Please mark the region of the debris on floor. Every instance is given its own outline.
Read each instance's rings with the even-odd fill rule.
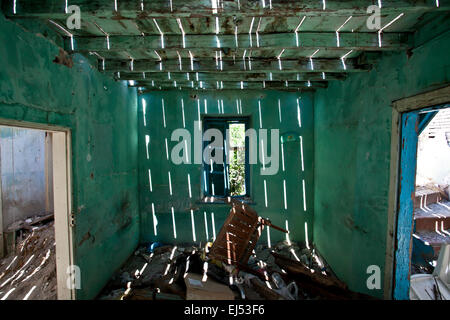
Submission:
[[[308,248],[301,244],[288,241],[282,241],[269,248],[261,243],[257,245],[249,259],[248,265],[239,267],[208,258],[208,253],[211,243],[196,247],[191,244],[186,244],[175,246],[170,245],[152,244],[140,247],[115,274],[98,297],[103,300],[153,300],[206,299],[210,300],[216,298],[232,300],[292,300],[327,299],[373,299],[372,297],[349,291],[346,286],[336,278],[326,263],[312,247]]]
[[[417,274],[411,275],[410,286],[410,300],[450,300],[450,244],[443,244],[440,250],[439,256],[435,268],[431,274]]]
[[[52,212],[51,214],[46,214],[46,215],[30,217],[30,218],[23,220],[19,220],[15,222],[8,226],[7,231],[8,232],[13,232],[20,231],[23,229],[28,230],[32,230],[33,226],[53,220],[54,216]]]
[[[176,246],[164,245],[157,242],[139,248],[113,277],[100,295],[99,299],[143,300],[175,299],[198,300],[196,299],[221,300],[262,300],[345,299],[372,299],[371,297],[351,292],[347,289],[346,285],[339,281],[312,246],[293,243],[288,239],[278,243],[273,248],[257,243],[264,227],[270,227],[282,232],[288,233],[288,231],[275,226],[268,220],[261,218],[250,206],[231,199],[227,201],[232,205],[229,216],[225,221],[214,243],[207,243],[198,247],[191,244]]]
[[[4,258],[0,260],[0,300],[55,300],[57,296],[56,262],[55,253],[55,237],[53,215],[48,215],[40,217],[34,217],[23,221],[19,221],[8,229],[15,235],[18,234],[13,252],[11,252]]]
[[[192,273],[188,273],[184,279],[186,287],[186,300],[234,300],[234,294],[232,290],[227,286],[216,281],[212,279],[207,279],[203,282],[203,276],[198,274]]]

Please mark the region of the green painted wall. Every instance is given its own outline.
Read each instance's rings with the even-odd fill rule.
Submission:
[[[291,240],[305,241],[305,221],[308,225],[308,237],[312,239],[314,177],[313,162],[314,156],[313,131],[313,107],[312,94],[303,94],[272,91],[259,92],[255,91],[185,91],[173,90],[145,94],[139,99],[139,135],[141,238],[144,242],[156,240],[170,242],[193,242],[190,209],[194,210],[196,240],[204,243],[206,239],[204,213],[206,211],[209,235],[208,241],[212,239],[211,213],[214,213],[215,229],[217,235],[230,210],[228,205],[197,203],[201,198],[201,182],[202,166],[198,164],[186,164],[176,165],[166,159],[165,138],[168,138],[169,153],[178,142],[171,142],[171,131],[183,127],[181,98],[184,102],[186,128],[193,135],[194,121],[198,119],[198,110],[197,99],[200,99],[201,115],[205,114],[204,100],[206,99],[208,115],[219,115],[217,100],[223,100],[224,115],[237,116],[236,99],[242,99],[242,116],[250,116],[251,120],[250,126],[259,129],[259,117],[258,100],[261,100],[262,127],[266,129],[279,129],[280,133],[293,132],[303,137],[305,172],[301,171],[300,141],[285,143],[285,172],[282,171],[281,154],[280,150],[279,169],[278,174],[271,176],[260,176],[261,163],[251,165],[251,197],[254,202],[253,206],[262,217],[270,218],[275,225],[285,228],[285,221],[288,220]],[[271,242],[285,239],[285,234],[271,229]],[[174,207],[177,236],[174,240],[171,212],[172,205]],[[158,220],[157,233],[155,237],[152,213],[152,202],[155,208],[155,214]],[[283,180],[286,179],[287,199],[287,210],[284,210]],[[307,212],[303,208],[303,194],[302,183],[305,179]],[[297,100],[300,96],[301,120],[301,129],[297,119]],[[150,136],[149,159],[146,158],[145,134]],[[142,107],[142,97],[146,100],[146,126],[144,126]],[[264,186],[264,178],[267,182],[268,208],[265,207]],[[169,193],[168,170],[171,173],[173,196]],[[164,99],[166,122],[166,129],[163,125],[162,99]],[[153,192],[149,187],[148,169],[151,169]],[[188,173],[191,179],[192,199],[189,198],[188,181]],[[265,231],[260,239],[260,243],[267,243],[267,234]],[[278,99],[280,99],[282,118],[280,124],[278,108]]]
[[[334,82],[326,89],[317,91],[315,97],[315,202],[314,240],[318,248],[338,276],[349,285],[351,289],[381,297],[383,297],[383,290],[367,290],[366,283],[368,276],[366,270],[369,265],[380,265],[383,287],[387,236],[391,130],[392,112],[391,105],[392,101],[417,94],[441,86],[450,81],[450,62],[447,55],[450,50],[450,32],[445,32],[433,40],[426,41],[429,31],[440,33],[430,26],[416,36],[416,43],[421,45],[408,57],[406,53],[385,53],[370,73],[353,74],[344,82]],[[448,28],[448,20],[439,26]]]
[[[217,100],[223,100],[225,114],[236,115],[236,99],[242,99],[243,116],[250,116],[254,128],[259,128],[258,100],[261,100],[263,129],[280,129],[280,133],[295,132],[303,137],[305,172],[301,171],[300,144],[296,142],[285,144],[286,171],[282,172],[281,155],[278,175],[264,177],[259,174],[260,164],[251,166],[251,195],[257,212],[283,228],[288,219],[292,240],[305,241],[305,221],[310,241],[314,241],[337,275],[353,289],[382,297],[382,290],[371,292],[366,288],[366,266],[379,264],[383,278],[386,248],[391,116],[391,101],[413,95],[450,81],[449,59],[450,36],[448,32],[431,41],[426,42],[428,29],[416,36],[420,45],[409,58],[405,53],[386,53],[369,74],[353,74],[344,82],[332,82],[328,89],[320,90],[315,94],[271,91],[163,91],[137,96],[136,91],[101,74],[82,56],[74,55],[75,65],[71,69],[51,62],[59,51],[57,46],[44,38],[34,24],[28,23],[33,32],[29,32],[0,16],[0,43],[15,45],[0,46],[0,118],[62,126],[72,129],[73,204],[76,220],[74,231],[75,264],[81,267],[82,288],[78,292],[78,299],[93,298],[119,266],[125,261],[140,241],[192,242],[190,209],[194,210],[197,241],[206,241],[204,215],[206,211],[210,241],[212,237],[211,213],[214,213],[216,235],[229,212],[229,206],[197,203],[200,199],[201,165],[175,165],[166,159],[164,138],[168,138],[169,150],[177,143],[169,141],[172,130],[183,127],[180,99],[184,100],[186,128],[192,133],[197,114],[197,98],[201,103],[201,113],[205,114],[204,99],[207,99],[208,115],[217,114]],[[178,238],[173,237],[171,210],[174,206]],[[297,99],[300,95],[302,127],[297,126]],[[286,180],[288,209],[284,210],[282,180]],[[153,232],[152,202],[158,219],[157,236]],[[271,230],[272,243],[284,239],[284,234]],[[302,179],[306,182],[306,213],[303,209]],[[146,126],[143,126],[142,97],[147,103]],[[163,127],[161,99],[165,101],[166,128]],[[267,179],[268,207],[264,204],[264,179]],[[145,134],[150,136],[149,152],[150,158],[146,157]],[[169,196],[168,171],[172,177],[173,196]],[[153,192],[149,190],[148,169],[152,170]],[[192,199],[188,195],[187,174],[191,177]],[[278,114],[278,98],[282,108],[282,123]],[[265,231],[260,243],[267,243]],[[436,21],[446,26],[445,21]]]
[[[73,205],[76,222],[74,230],[74,246],[75,264],[81,268],[81,289],[77,291],[78,299],[92,299],[106,283],[112,274],[127,258],[133,251],[139,242],[139,235],[137,151],[137,97],[136,90],[128,88],[125,83],[114,82],[110,77],[99,73],[82,56],[74,56],[74,67],[70,69],[66,67],[52,62],[59,50],[54,44],[35,34],[39,29],[28,32],[21,27],[0,15],[0,44],[0,56],[2,60],[0,67],[0,118],[61,126],[72,129]]]

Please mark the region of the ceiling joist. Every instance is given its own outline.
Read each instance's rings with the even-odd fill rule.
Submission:
[[[192,50],[201,49],[221,50],[226,53],[229,48],[238,48],[242,50],[259,48],[270,49],[279,49],[310,48],[314,49],[335,48],[350,50],[378,51],[383,50],[404,50],[411,46],[409,35],[405,33],[383,33],[380,40],[377,33],[348,33],[322,32],[318,33],[310,32],[293,33],[246,35],[186,35],[184,41],[182,36],[177,35],[131,36],[88,37],[77,37],[73,46],[70,38],[66,38],[65,46],[67,51],[72,51],[72,44],[75,52],[104,51],[124,51],[142,49],[149,50],[188,49]]]
[[[140,91],[145,90],[191,88],[208,90],[227,89],[246,89],[309,90],[326,86],[329,81],[345,79],[349,73],[368,71],[382,51],[405,51],[414,47],[413,34],[417,27],[437,17],[448,17],[450,12],[450,0],[264,0],[42,0],[3,0],[2,10],[9,19],[33,19],[47,24],[63,38],[64,49],[69,52],[93,55],[97,58],[99,71],[112,74],[118,80],[130,80],[130,85],[138,86]],[[69,29],[67,22],[72,4],[80,8],[80,29]],[[379,8],[379,27],[369,26],[368,19],[374,15],[369,6]]]
[[[214,59],[194,60],[192,62],[188,59],[182,59],[181,67],[178,59],[170,60],[134,60],[133,62],[125,60],[108,60],[103,66],[103,61],[99,61],[99,68],[101,71],[104,66],[104,71],[111,72],[129,71],[154,73],[167,72],[179,72],[183,73],[190,72],[221,72],[224,79],[231,73],[230,77],[236,78],[245,72],[248,73],[260,72],[273,73],[298,72],[296,73],[309,72],[364,72],[370,70],[370,65],[365,64],[361,64],[355,59],[347,59],[343,60],[337,59],[325,59],[315,58],[313,59],[263,59],[253,60],[249,63],[248,58],[245,62],[241,59],[235,61],[227,59],[217,63]]]
[[[114,77],[118,80],[127,80],[160,81],[175,81],[179,82],[184,81],[196,81],[213,82],[222,81],[227,78],[221,72],[184,72],[151,73],[139,72],[116,72]],[[258,73],[252,72],[240,74],[239,79],[245,82],[255,82],[270,81],[271,77],[273,81],[289,82],[294,81],[322,81],[343,80],[347,77],[345,73],[321,73],[323,72],[308,73],[288,72],[280,73],[260,72]]]
[[[181,82],[173,81],[139,81],[129,84],[133,87],[138,87],[142,92],[146,88],[150,89],[150,88],[162,90],[163,89],[193,89],[216,90],[234,90],[238,89],[263,90],[267,89],[296,91],[301,89],[304,90],[313,90],[319,88],[327,88],[327,82],[299,81],[288,82],[274,81],[255,82],[233,81],[214,82],[192,81],[185,81]]]
[[[214,14],[222,16],[237,17],[306,16],[318,16],[322,15],[333,16],[367,16],[367,8],[371,3],[376,5],[379,1],[355,0],[301,0],[283,1],[271,0],[263,1],[247,0],[225,1],[197,0],[113,0],[109,1],[95,0],[71,0],[68,5],[79,5],[85,18],[89,19],[91,17],[104,19],[171,18],[210,17]],[[11,1],[3,1],[4,12],[9,16],[14,15],[21,18],[62,19],[66,18],[65,10],[66,0],[41,0]],[[450,10],[450,6],[445,0],[437,7],[435,0],[389,0],[382,3],[383,14],[409,13]]]

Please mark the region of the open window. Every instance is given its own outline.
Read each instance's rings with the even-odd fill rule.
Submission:
[[[204,137],[203,144],[203,150],[210,155],[210,159],[204,158],[203,165],[203,192],[204,196],[217,198],[232,197],[250,197],[249,171],[248,138],[245,133],[248,126],[248,118],[234,118],[205,118],[203,122]],[[216,141],[217,138],[220,137],[220,141]]]

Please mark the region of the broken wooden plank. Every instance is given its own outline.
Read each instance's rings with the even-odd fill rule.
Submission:
[[[272,224],[270,220],[266,219],[262,219],[262,223],[265,225],[274,229],[285,233],[289,233],[289,231],[287,230]]]
[[[270,288],[259,279],[255,277],[250,280],[250,281],[252,285],[256,292],[268,300],[286,300],[283,296],[278,293]]]
[[[354,292],[348,290],[347,285],[336,278],[319,274],[315,271],[314,273],[299,262],[290,259],[282,255],[273,252],[271,253],[275,258],[275,263],[281,268],[286,271],[291,278],[296,281],[299,289],[304,290],[323,299],[343,300],[356,299],[360,299],[371,300],[376,298],[363,294]]]
[[[28,218],[32,221],[30,222],[25,221],[27,220],[23,220],[17,221],[10,225],[7,229],[8,232],[14,232],[23,229],[31,230],[33,226],[39,223],[45,222],[54,218],[54,214],[52,213],[47,215],[38,217]]]
[[[32,226],[42,222],[45,222],[53,219],[54,218],[54,214],[52,213],[50,214],[38,217],[35,219],[33,219],[31,223],[28,224]]]
[[[317,273],[313,273],[310,269],[306,268],[302,263],[292,260],[282,255],[272,252],[270,253],[275,257],[275,262],[282,268],[289,272],[297,274],[303,277],[308,278],[315,282],[324,286],[334,286],[338,287],[342,289],[346,289],[348,287],[343,283],[337,279]]]

